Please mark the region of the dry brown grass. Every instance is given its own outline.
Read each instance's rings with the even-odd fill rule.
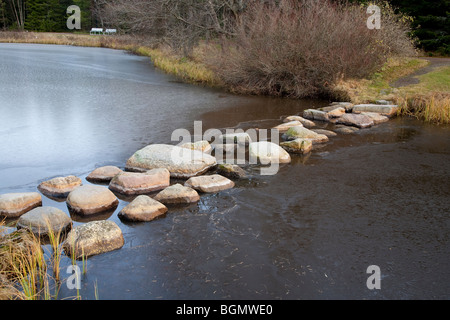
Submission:
[[[38,294],[48,283],[45,279],[47,269],[40,242],[30,233],[24,230],[14,232],[6,235],[4,223],[0,221],[0,279],[2,282],[0,289],[0,299],[31,299],[36,298]]]
[[[450,104],[450,67],[442,67],[420,76],[418,76],[419,83],[398,88],[391,87],[390,83],[401,77],[411,74],[415,71],[428,65],[428,61],[424,59],[409,58],[400,60],[391,60],[378,72],[372,75],[371,79],[352,79],[338,82],[335,88],[336,93],[341,95],[341,99],[357,103],[371,103],[379,99],[384,99],[392,101],[400,106],[400,110],[399,114],[404,115],[412,116],[425,121],[440,124],[448,124],[450,120],[449,112]]]
[[[56,298],[60,281],[60,264],[62,253],[61,245],[63,233],[50,231],[45,238],[40,237],[25,229],[22,229],[8,233],[4,221],[0,221],[0,300],[39,300],[43,299],[48,300]],[[42,246],[49,242],[52,252],[50,256],[46,255]]]
[[[43,32],[30,32],[8,31],[0,31],[0,42],[9,43],[27,43],[44,44],[67,45],[91,47],[104,47],[122,49],[126,48],[128,46],[132,46],[135,42],[135,38],[128,36],[105,36],[103,35],[93,36],[86,34],[59,33]]]
[[[399,105],[399,114],[413,116],[419,119],[423,119],[424,121],[439,124],[450,124],[450,93],[434,92],[436,93],[405,95],[399,96],[394,99],[395,103]]]
[[[204,84],[212,87],[216,86],[220,86],[219,78],[203,63],[201,61],[199,49],[194,50],[192,57],[185,57],[177,55],[167,47],[152,48],[145,46],[140,46],[133,49],[132,51],[140,55],[150,57],[155,66],[165,72],[173,75],[188,83]]]

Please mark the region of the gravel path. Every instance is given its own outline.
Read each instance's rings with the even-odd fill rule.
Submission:
[[[430,61],[430,64],[425,67],[420,69],[413,73],[409,75],[396,80],[389,85],[392,87],[397,88],[419,83],[421,81],[416,77],[430,72],[431,72],[437,68],[445,66],[450,66],[450,58],[423,57],[423,59]]]

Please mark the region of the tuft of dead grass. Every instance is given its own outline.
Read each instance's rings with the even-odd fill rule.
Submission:
[[[60,275],[60,263],[62,255],[62,251],[61,244],[63,240],[64,233],[51,231],[44,237],[38,237],[25,228],[7,234],[7,229],[4,221],[0,221],[0,300],[47,300],[56,299],[61,282]],[[52,251],[50,256],[46,255],[42,246],[46,244],[47,241],[50,245]]]
[[[45,279],[47,268],[40,243],[33,234],[25,230],[16,231],[6,235],[4,222],[0,222],[0,278],[2,282],[0,289],[0,297],[3,299],[16,299],[23,300],[36,298],[38,294],[48,283]]]
[[[351,101],[356,104],[361,103],[372,103],[379,99],[389,100],[399,105],[399,115],[404,115],[413,116],[424,121],[439,124],[449,124],[450,76],[450,67],[442,67],[418,77],[419,83],[398,88],[391,87],[390,83],[404,76],[409,75],[423,67],[427,66],[429,62],[425,59],[413,58],[401,59],[389,60],[384,66],[369,79],[357,79],[343,80],[337,83],[334,89],[336,93],[343,100]]]
[[[399,105],[399,115],[406,115],[415,117],[419,119],[423,119],[424,121],[439,124],[450,124],[450,93],[446,93],[434,92],[436,93],[405,95],[399,96],[394,99],[395,103]]]

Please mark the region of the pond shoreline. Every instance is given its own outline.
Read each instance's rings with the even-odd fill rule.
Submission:
[[[449,67],[450,64],[446,58],[432,58],[432,66],[427,66],[427,58],[405,58],[399,63],[397,58],[387,63],[381,72],[372,80],[363,79],[355,80],[350,79],[336,85],[336,95],[342,97],[331,99],[340,101],[345,100],[358,104],[363,103],[373,103],[377,100],[391,100],[400,106],[399,114],[411,116],[436,124],[448,124],[450,120],[450,93],[429,91],[421,87],[417,87],[414,91],[399,89],[395,82],[408,85],[417,84],[418,80],[413,76],[436,71],[433,65],[445,66]],[[0,43],[27,43],[50,44],[93,47],[102,47],[127,51],[142,56],[149,57],[157,68],[178,78],[183,82],[226,90],[233,93],[234,89],[225,87],[218,78],[202,61],[202,52],[198,53],[194,59],[182,57],[175,55],[168,50],[145,45],[145,40],[129,36],[121,36],[101,35],[93,36],[86,34],[26,32],[10,32],[0,31]],[[376,89],[377,93],[373,93],[375,86],[371,83],[378,83],[380,73],[385,82],[384,86]]]
[[[446,274],[446,216],[442,214],[445,207],[448,147],[445,143],[446,127],[429,126],[409,118],[394,117],[389,121],[352,134],[329,137],[329,144],[318,144],[311,154],[291,154],[291,163],[281,165],[278,174],[271,176],[260,176],[257,170],[249,169],[250,179],[237,179],[235,187],[215,193],[205,193],[198,202],[184,207],[169,208],[168,214],[149,223],[125,222],[110,211],[100,218],[114,221],[122,230],[124,243],[121,249],[94,256],[86,260],[86,281],[81,296],[94,299],[92,279],[98,279],[99,298],[182,299],[187,297],[204,299],[225,298],[264,298],[269,299],[316,298],[355,298],[373,299],[395,297],[448,297],[446,282],[435,282]],[[205,130],[213,127],[269,129],[281,124],[289,116],[300,117],[313,103],[308,102],[301,105],[285,100],[286,105],[277,110],[275,100],[264,101],[255,97],[253,105],[238,105],[231,99],[228,109],[210,107],[197,110],[194,119],[205,120]],[[365,291],[364,280],[349,269],[364,272],[368,264],[378,264],[386,278],[382,292]],[[150,131],[149,136],[135,146],[166,142],[177,125],[173,123],[150,130],[156,123],[144,123],[135,135]],[[96,168],[71,163],[60,168],[61,175],[73,170],[90,171]],[[109,156],[98,154],[94,163],[111,164],[124,168],[125,161],[108,162]],[[54,206],[66,211],[66,203],[42,197],[43,206]],[[337,124],[314,120],[319,130],[331,130]],[[122,211],[132,198],[120,197],[116,212]],[[416,290],[403,280],[405,276],[420,284]],[[214,93],[211,101],[218,105],[224,95]],[[73,292],[62,286],[61,297],[73,296]],[[114,141],[112,148],[122,148],[132,140],[132,135],[123,145]],[[36,185],[27,184],[12,189],[36,189]],[[68,257],[62,256],[62,268],[72,263]],[[314,109],[327,108],[326,102],[316,102]],[[117,129],[118,122],[111,122],[110,135]],[[87,173],[78,176],[88,186]],[[88,112],[77,103],[77,112]],[[419,267],[409,265],[411,261],[420,261]],[[173,118],[170,109],[166,109],[167,119]],[[74,227],[89,221],[74,221]],[[424,282],[421,272],[429,269]],[[51,175],[44,168],[41,177]],[[335,115],[343,110],[327,110]],[[183,90],[182,98],[189,97]],[[69,179],[69,184],[79,180]]]

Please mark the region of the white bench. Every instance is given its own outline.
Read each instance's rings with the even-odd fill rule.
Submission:
[[[90,32],[90,35],[103,34],[103,28],[92,28]]]
[[[117,30],[115,29],[106,29],[104,34],[110,35],[111,34],[116,34],[117,32]]]

